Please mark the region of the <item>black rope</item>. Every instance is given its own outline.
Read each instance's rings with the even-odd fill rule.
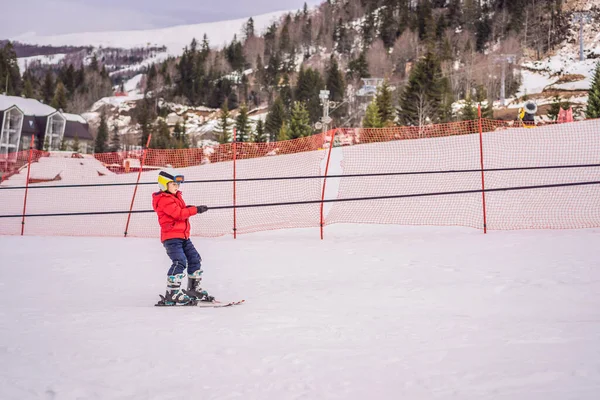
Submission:
[[[219,206],[209,207],[210,210],[238,208],[248,208],[295,205],[322,203],[376,200],[436,196],[453,195],[479,193],[483,192],[487,193],[504,191],[525,190],[548,188],[578,186],[591,185],[600,184],[600,181],[591,181],[589,182],[583,182],[525,186],[487,189],[483,190],[479,189],[459,191],[425,193],[398,195],[377,196],[369,197],[332,199],[319,200],[297,201],[273,203],[251,204],[231,206]],[[75,216],[96,215],[122,214],[126,214],[131,211],[101,211],[97,212],[63,213],[41,214],[26,214],[25,217]],[[22,218],[23,214],[15,214],[13,215],[0,215],[0,218]],[[130,213],[150,213],[155,212],[152,210],[137,210]]]
[[[355,174],[304,176],[278,177],[248,178],[238,178],[234,180],[238,182],[261,181],[282,180],[311,179],[337,178],[358,177],[393,176],[406,175],[446,174],[451,173],[480,173],[482,169],[465,169],[462,170],[424,171],[376,173]],[[600,164],[582,164],[580,165],[568,165],[550,166],[528,167],[512,167],[502,168],[484,169],[483,172],[517,171],[524,170],[558,169],[569,168],[579,168],[600,167]],[[69,188],[86,187],[128,186],[137,185],[135,183],[130,182],[128,183],[112,183],[90,184],[52,185],[46,185],[28,186],[29,189]],[[185,181],[185,183],[225,183],[235,181],[231,178],[226,179],[204,180],[193,180]],[[0,186],[4,190],[25,189],[25,186],[13,187],[8,186],[4,187]],[[139,185],[156,185],[158,182],[140,182]]]

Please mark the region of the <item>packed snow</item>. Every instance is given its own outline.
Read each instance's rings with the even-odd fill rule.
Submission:
[[[193,239],[203,258],[204,287],[222,300],[246,299],[245,304],[231,308],[153,307],[164,290],[169,261],[158,239],[11,236],[0,239],[4,268],[0,268],[0,314],[4,323],[0,325],[0,399],[96,398],[101,399],[360,399],[461,399],[596,400],[600,391],[600,273],[597,246],[600,230],[494,232],[485,236],[481,231],[461,228],[342,225],[327,227],[325,240],[320,242],[316,228],[248,234],[237,238]],[[192,224],[201,225],[204,215],[193,218]]]
[[[10,38],[10,40],[31,44],[59,46],[82,46],[130,48],[153,46],[167,46],[167,55],[180,56],[184,47],[188,46],[193,38],[200,42],[205,33],[208,37],[211,46],[220,47],[232,41],[234,35],[240,37],[243,27],[247,22],[249,18],[177,26],[159,29],[143,30],[77,33],[45,36],[32,32]],[[273,12],[256,16],[252,16],[256,32],[261,33],[273,22],[290,11]]]

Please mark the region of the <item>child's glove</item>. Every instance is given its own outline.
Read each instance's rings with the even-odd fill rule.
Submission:
[[[204,205],[199,206],[195,207],[197,208],[197,213],[200,214],[206,212],[208,209],[208,207]]]

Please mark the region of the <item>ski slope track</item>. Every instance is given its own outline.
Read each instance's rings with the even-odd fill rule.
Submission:
[[[233,308],[153,307],[163,290],[169,261],[158,239],[131,238],[0,236],[0,320],[0,399],[31,399],[399,399],[596,400],[600,393],[600,282],[598,242],[600,229],[526,231],[496,231],[485,235],[475,229],[338,224],[327,228],[327,240],[320,241],[314,229],[293,229],[248,234],[241,237],[193,238],[203,258],[204,287],[223,300],[246,298],[246,304]]]

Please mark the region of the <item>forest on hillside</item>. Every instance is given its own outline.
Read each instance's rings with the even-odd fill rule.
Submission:
[[[506,82],[506,95],[514,94],[520,85],[519,74],[514,73],[523,55],[540,59],[565,38],[569,25],[561,0],[327,0],[315,9],[304,8],[284,16],[261,33],[255,30],[252,18],[228,45],[221,49],[212,48],[208,37],[194,39],[181,55],[148,67],[143,84],[144,98],[136,107],[135,120],[140,126],[142,144],[149,133],[159,128],[155,118],[168,112],[157,106],[156,98],[188,105],[223,109],[219,127],[222,142],[231,140],[230,111],[238,109],[238,117],[257,107],[267,105],[270,111],[265,122],[252,127],[242,117],[237,130],[248,131],[237,140],[275,140],[310,135],[321,114],[319,90],[329,89],[331,100],[340,106],[331,112],[335,125],[359,126],[417,125],[471,118],[471,105],[477,102],[488,104],[499,97],[502,72],[504,67]],[[8,93],[35,97],[73,112],[112,92],[112,86],[120,82],[108,76],[106,60],[94,58],[89,65],[64,64],[43,74],[26,71],[21,78],[11,45],[7,44],[0,52],[0,82],[7,80]],[[385,80],[374,101],[357,98],[355,94],[363,84],[362,78],[379,78]],[[466,112],[456,114],[450,105],[459,100],[467,100]]]

